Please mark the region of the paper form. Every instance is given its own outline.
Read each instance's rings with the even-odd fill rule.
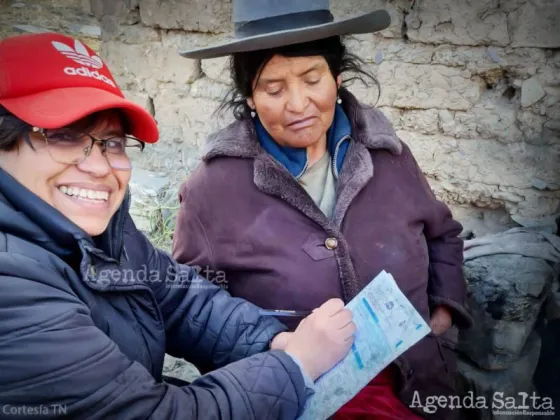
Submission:
[[[384,270],[370,282],[346,307],[352,311],[354,321],[357,327],[354,344],[345,358],[315,382],[316,392],[308,399],[304,413],[298,418],[302,420],[325,420],[351,399],[373,379],[380,372],[406,350],[425,336],[432,330],[400,290],[392,276]]]

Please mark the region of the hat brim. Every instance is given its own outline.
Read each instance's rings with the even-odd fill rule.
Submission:
[[[69,87],[49,90],[20,97],[0,100],[0,104],[20,119],[31,125],[47,129],[59,128],[70,124],[95,112],[111,109],[121,109],[129,122],[129,129],[127,133],[146,143],[154,143],[158,141],[159,133],[156,122],[149,112],[135,103],[105,90],[89,87]]]
[[[383,30],[390,26],[391,20],[389,13],[384,10],[376,10],[362,15],[324,24],[311,26],[297,29],[281,31],[235,40],[214,46],[179,52],[181,56],[194,59],[206,59],[215,58],[240,52],[245,52],[272,48],[306,42],[341,35],[371,33]]]

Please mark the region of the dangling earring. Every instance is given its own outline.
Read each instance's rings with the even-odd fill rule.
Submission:
[[[342,102],[342,100],[338,95],[337,98],[336,102],[339,104],[343,103]]]
[[[251,110],[250,114],[252,118],[255,118],[256,116],[256,112],[253,110]]]

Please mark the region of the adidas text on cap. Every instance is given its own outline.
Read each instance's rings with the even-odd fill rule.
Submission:
[[[142,141],[153,144],[158,140],[159,134],[155,120],[144,108],[125,98],[104,62],[88,47],[79,41],[63,35],[54,33],[42,33],[17,36],[0,40],[0,105],[30,125],[50,129],[66,126],[94,112],[115,108],[121,109],[127,118],[130,128],[128,133]]]

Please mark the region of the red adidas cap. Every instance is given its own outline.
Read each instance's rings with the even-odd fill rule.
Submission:
[[[155,120],[145,109],[131,101],[126,100],[106,65],[91,49],[79,41],[54,32],[16,36],[0,40],[0,104],[19,118],[31,125],[48,129],[59,128],[70,124],[94,112],[119,107],[125,114],[129,122],[131,135],[145,142],[154,143],[158,140],[159,134]]]

